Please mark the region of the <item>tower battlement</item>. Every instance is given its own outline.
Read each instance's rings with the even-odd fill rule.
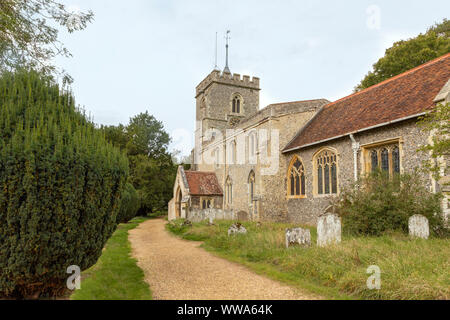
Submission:
[[[223,73],[218,70],[214,70],[196,87],[196,97],[203,93],[210,86],[214,83],[220,83],[218,84],[228,85],[245,88],[256,90],[260,90],[260,78],[256,77],[251,77],[247,75],[243,75],[241,78],[241,75],[236,73],[233,74],[229,73]]]

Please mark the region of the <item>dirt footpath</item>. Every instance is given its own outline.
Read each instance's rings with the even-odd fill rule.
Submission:
[[[137,228],[130,231],[129,239],[132,245],[133,256],[138,260],[139,267],[144,270],[146,280],[150,286],[154,299],[161,300],[271,300],[294,300],[314,299],[318,298],[301,292],[290,287],[256,274],[242,266],[217,257],[199,247],[199,243],[180,239],[168,233],[165,229],[166,220],[150,220],[143,223]]]

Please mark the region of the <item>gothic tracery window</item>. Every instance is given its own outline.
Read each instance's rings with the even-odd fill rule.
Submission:
[[[328,149],[326,149],[315,156],[314,159],[317,172],[316,173],[316,192],[318,195],[322,195],[337,194],[338,192],[337,161],[337,157],[336,153]]]
[[[306,183],[305,172],[303,164],[299,158],[296,155],[289,166],[288,177],[288,197],[304,197],[306,194]]]
[[[391,175],[400,173],[400,151],[398,142],[394,143],[386,144],[366,148],[368,154],[369,160],[366,164],[366,168],[368,172],[372,171],[373,172],[379,170],[389,173]]]

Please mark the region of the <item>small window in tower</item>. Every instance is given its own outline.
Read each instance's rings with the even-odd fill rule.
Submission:
[[[241,101],[241,97],[238,95],[237,95],[233,97],[232,104],[232,113],[241,113],[241,105],[242,105]]]

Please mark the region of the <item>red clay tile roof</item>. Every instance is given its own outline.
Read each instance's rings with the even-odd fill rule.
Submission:
[[[450,53],[371,87],[327,105],[312,119],[282,151],[285,152],[297,149],[325,140],[335,138],[367,128],[422,113],[434,105],[433,101],[450,77]]]
[[[185,171],[186,178],[188,183],[191,195],[198,196],[222,196],[223,194],[222,189],[219,184],[216,174],[212,172],[189,171]]]

